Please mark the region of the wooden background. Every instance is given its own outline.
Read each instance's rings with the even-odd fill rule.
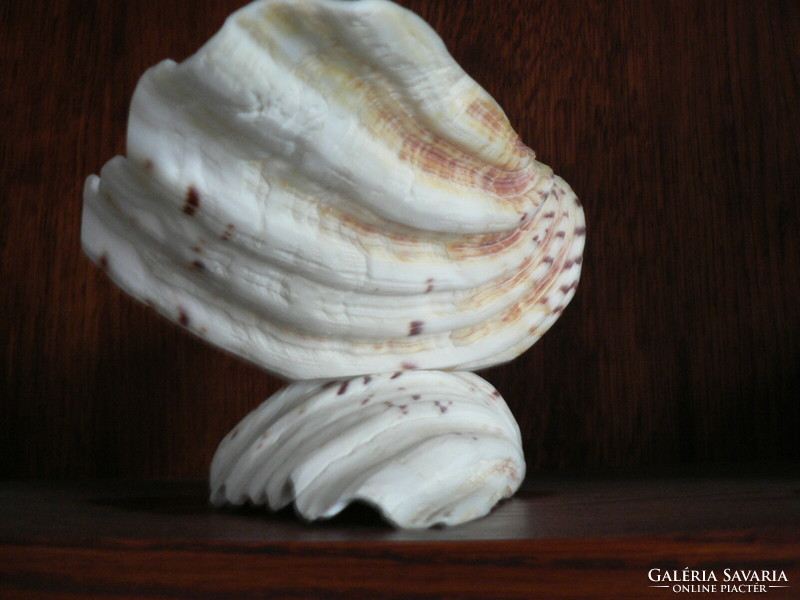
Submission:
[[[438,30],[457,61],[500,102],[523,139],[578,191],[587,212],[588,238],[581,287],[560,321],[534,348],[513,363],[484,373],[501,390],[521,424],[530,470],[799,460],[800,324],[800,214],[798,164],[800,152],[800,3],[793,1],[650,1],[402,0]],[[0,149],[0,477],[205,477],[216,443],[247,412],[280,385],[254,367],[203,344],[123,295],[80,253],[79,232],[83,179],[123,149],[129,99],[140,74],[163,58],[183,59],[210,37],[242,0],[9,0],[0,7],[2,145]]]

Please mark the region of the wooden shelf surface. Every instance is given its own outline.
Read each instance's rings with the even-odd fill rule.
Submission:
[[[720,577],[724,568],[785,571],[789,588],[768,588],[768,598],[800,598],[800,477],[787,468],[758,473],[750,471],[680,474],[551,475],[531,477],[519,494],[483,519],[454,528],[402,532],[388,527],[369,508],[357,505],[331,521],[312,524],[300,523],[291,511],[269,514],[260,509],[215,510],[208,506],[204,481],[133,482],[5,482],[0,485],[0,594],[4,598],[176,598],[252,598],[256,597],[323,598],[666,598],[674,591],[649,587],[649,569],[714,569]]]

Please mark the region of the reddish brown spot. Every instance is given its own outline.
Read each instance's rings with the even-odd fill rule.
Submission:
[[[543,262],[546,263],[550,264],[554,262],[554,258],[551,256],[546,256],[545,258],[544,256]]]
[[[418,335],[423,332],[424,322],[422,321],[411,321],[409,331],[409,336],[414,336]]]
[[[326,390],[324,389],[328,389],[334,386],[338,382],[334,381],[329,381],[324,384],[323,384],[321,389]]]
[[[200,253],[201,252],[201,248],[198,246],[195,246],[191,247],[191,250],[196,253]]]
[[[501,396],[500,392],[498,390],[494,390],[492,393],[492,396],[496,398],[500,398]]]
[[[189,316],[187,314],[182,308],[179,308],[179,324],[185,327],[188,327],[190,322]]]
[[[225,231],[221,234],[221,237],[222,241],[228,241],[231,237],[235,227],[233,224],[228,224]]]
[[[151,171],[153,167],[153,163],[151,159],[147,159],[144,163],[144,167],[147,171]]]
[[[408,414],[407,405],[403,404],[405,405],[398,405],[399,410],[400,409],[403,414]]]
[[[575,259],[575,264],[581,265],[584,257],[580,256],[579,257]]]
[[[337,392],[337,395],[341,395],[345,393],[347,389],[349,384],[349,380],[342,382]]]
[[[581,203],[579,199],[576,196],[574,199],[575,204],[577,207],[581,207]]]
[[[567,293],[574,288],[577,288],[577,282],[573,282],[572,284],[568,285],[561,286],[560,289],[565,295]]]
[[[566,234],[565,233],[564,231],[559,231],[556,233],[556,237],[559,238],[564,238]]]
[[[542,304],[547,304],[549,300],[550,299],[546,296],[544,296],[538,301]]]
[[[555,314],[559,314],[563,311],[565,307],[562,305],[563,306],[558,306],[553,309],[553,313]]]
[[[101,256],[99,262],[101,269],[106,270],[108,269],[109,265],[108,254],[104,252]]]
[[[528,217],[528,213],[527,212],[523,212],[520,218],[520,222],[524,222],[526,221]]]
[[[199,260],[195,260],[192,264],[193,268],[197,270],[201,271],[205,270],[205,266],[203,262]]]
[[[553,211],[551,211],[543,215],[543,218],[548,219],[556,217],[555,216],[555,212]]]
[[[412,399],[414,400],[418,400],[422,397],[418,394],[414,394],[413,396],[412,394]]]
[[[577,236],[581,236],[585,235],[586,231],[585,225],[580,227],[576,227],[573,233]]]
[[[183,212],[190,216],[194,216],[200,204],[200,200],[198,191],[194,186],[190,186],[187,191],[187,194],[185,199],[185,203],[183,207]]]
[[[442,414],[446,413],[449,408],[449,405],[453,404],[451,400],[448,404],[445,404],[437,400],[437,401],[434,402],[435,406],[439,409],[441,414]]]
[[[238,435],[240,430],[237,428],[238,429],[234,429],[230,438],[231,440],[235,439]]]
[[[372,381],[372,377],[369,375],[365,376],[364,376],[363,380],[365,385],[370,383]]]
[[[430,278],[426,280],[427,286],[425,293],[429,293],[434,290],[434,284],[433,286],[434,278]]]
[[[395,372],[392,376],[391,379],[395,379],[401,376],[404,373],[401,371],[397,371],[399,372]]]
[[[567,270],[571,268],[574,264],[574,261],[572,260],[567,260],[564,265],[564,269]]]
[[[371,400],[373,396],[371,395],[362,400],[360,404],[363,406]]]
[[[402,368],[406,370],[413,370],[417,369],[417,365],[414,364],[409,362],[403,362],[401,365]]]

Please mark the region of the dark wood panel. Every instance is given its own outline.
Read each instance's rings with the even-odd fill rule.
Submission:
[[[450,529],[396,531],[378,522],[367,510],[351,510],[340,518],[309,528],[285,512],[270,516],[261,511],[214,512],[207,504],[205,484],[189,482],[130,482],[79,484],[0,484],[0,500],[6,519],[0,522],[0,595],[4,598],[177,598],[377,598],[662,598],[674,592],[650,587],[649,569],[711,571],[722,585],[726,569],[783,573],[787,581],[770,582],[790,587],[765,589],[769,598],[796,598],[800,578],[800,481],[796,474],[779,471],[768,474],[717,473],[544,476],[483,520]]]
[[[583,281],[574,302],[544,339],[519,360],[485,373],[507,398],[522,427],[530,469],[584,466],[688,463],[754,459],[800,459],[800,447],[793,438],[800,425],[800,313],[798,172],[800,80],[800,5],[792,1],[461,1],[405,0],[437,29],[459,62],[498,99],[525,141],[576,189],[587,211],[588,235]],[[278,380],[194,340],[118,292],[79,252],[82,181],[124,146],[126,113],[133,86],[145,68],[164,58],[182,59],[203,43],[241,2],[230,0],[95,1],[86,0],[4,2],[0,15],[3,80],[0,223],[0,394],[0,474],[15,476],[204,476],[217,442],[242,415],[279,386]]]

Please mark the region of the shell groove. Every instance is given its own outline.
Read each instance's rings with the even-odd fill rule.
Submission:
[[[260,0],[235,13],[207,44],[181,65],[167,60],[148,70],[137,85],[130,112],[127,157],[115,157],[85,183],[82,236],[85,252],[106,270],[119,286],[190,331],[287,379],[331,378],[404,369],[479,369],[512,359],[529,348],[549,327],[573,295],[579,276],[585,229],[582,209],[571,189],[524,146],[493,99],[455,63],[436,34],[418,16],[385,0]]]
[[[223,439],[214,457],[211,470],[211,500],[216,506],[251,503],[277,509],[294,502],[296,511],[307,520],[332,517],[353,501],[360,500],[375,506],[388,521],[403,528],[421,528],[438,524],[453,525],[485,515],[500,499],[512,496],[524,477],[525,467],[518,426],[498,391],[477,375],[462,372],[410,371],[324,382],[306,381],[289,384],[251,413]]]

